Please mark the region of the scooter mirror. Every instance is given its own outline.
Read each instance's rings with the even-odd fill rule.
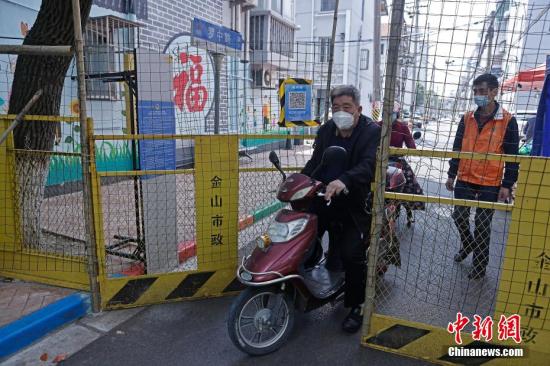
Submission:
[[[269,161],[276,167],[280,166],[280,162],[278,156],[275,151],[271,151],[269,155]]]
[[[269,160],[282,175],[284,181],[285,179],[286,181],[286,175],[282,169],[280,163],[280,161],[275,151],[271,151],[269,155]]]

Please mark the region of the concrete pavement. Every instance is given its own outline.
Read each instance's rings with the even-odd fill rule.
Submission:
[[[144,308],[136,308],[134,309],[120,310],[91,314],[52,333],[25,349],[0,362],[0,366],[24,366],[51,365],[55,359],[63,359],[79,351],[87,345],[103,336],[122,323],[144,310]],[[96,363],[96,365],[102,365],[102,363]]]

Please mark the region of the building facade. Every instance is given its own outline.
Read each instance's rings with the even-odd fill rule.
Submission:
[[[331,83],[331,87],[344,84],[352,84],[359,88],[361,95],[361,102],[364,114],[370,116],[373,99],[373,68],[374,0],[340,0],[339,5]],[[314,79],[315,100],[314,107],[316,117],[324,115],[328,69],[332,31],[332,26],[335,4],[335,0],[312,0],[296,2],[296,22],[300,27],[296,34],[296,39],[299,45],[298,64],[306,65],[305,76]]]
[[[280,79],[296,75],[302,68],[296,65],[297,56],[296,39],[296,32],[298,28],[295,17],[295,0],[259,0],[256,7],[250,11],[249,18],[248,37],[250,61],[248,68],[249,81],[243,92],[247,93],[246,113],[248,119],[244,129],[247,132],[262,133],[276,130],[279,112],[278,85]]]
[[[550,55],[550,5],[547,0],[529,0],[526,9],[526,18],[521,36],[523,43],[522,51],[520,55],[519,70],[527,70],[532,69],[547,63],[547,59]],[[531,90],[523,91],[519,89],[513,96],[513,101],[516,111],[527,111],[536,112],[540,98],[541,90]]]
[[[138,119],[133,108],[128,108],[139,94],[139,90],[132,92],[124,77],[135,78],[131,73],[139,63],[134,50],[145,49],[154,54],[171,56],[170,64],[165,69],[171,73],[176,127],[176,133],[212,133],[214,123],[214,64],[210,54],[192,45],[190,36],[192,21],[194,17],[244,33],[248,11],[256,6],[256,1],[188,0],[126,0],[120,1],[94,0],[84,34],[86,71],[89,77],[87,84],[87,111],[94,121],[94,127],[97,134],[120,134],[131,133]],[[246,75],[236,77],[238,60],[249,58],[246,46],[243,53],[234,57],[225,56],[221,71],[220,133],[235,132],[239,131],[238,95],[244,88]],[[41,0],[0,0],[0,39],[3,44],[21,44],[28,30],[32,27],[41,5]],[[134,170],[131,143],[123,140],[101,143],[96,147],[98,170]],[[47,185],[56,185],[82,179],[78,158],[56,156],[52,159]],[[0,108],[3,113],[7,112],[11,85],[17,57],[12,55],[0,55]],[[76,69],[73,61],[70,67],[65,81],[60,114],[65,115],[78,115],[77,85],[75,80]],[[80,139],[78,126],[63,123],[54,150],[62,152],[78,152]],[[177,141],[177,164],[181,166],[192,162],[192,144],[188,141]],[[153,64],[150,68],[151,81],[159,77],[158,71]],[[178,102],[178,92],[182,95]],[[189,88],[195,88],[192,94]],[[118,79],[112,75],[118,74]]]

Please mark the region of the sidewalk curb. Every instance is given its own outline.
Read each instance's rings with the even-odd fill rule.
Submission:
[[[0,359],[4,358],[24,348],[54,330],[78,319],[84,316],[90,309],[90,298],[88,294],[82,293],[75,293],[50,304],[43,308],[23,317],[0,328]]]

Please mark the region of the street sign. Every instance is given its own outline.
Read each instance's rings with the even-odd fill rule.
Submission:
[[[242,35],[238,32],[232,30],[223,26],[211,23],[199,18],[194,18],[192,22],[192,41],[195,46],[206,49],[213,52],[238,56],[242,50],[243,40]]]

